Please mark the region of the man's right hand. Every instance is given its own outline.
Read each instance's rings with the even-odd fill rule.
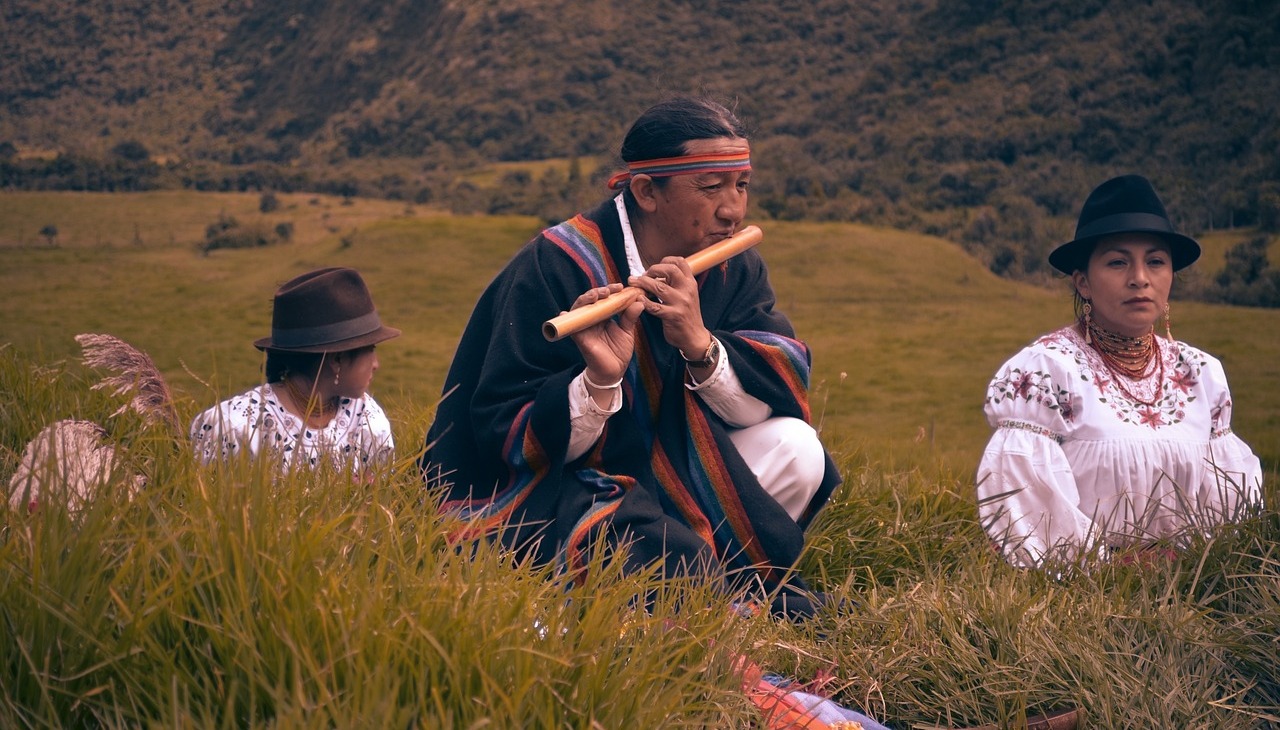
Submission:
[[[633,355],[635,329],[639,318],[644,309],[644,298],[638,298],[618,315],[571,335],[572,339],[582,355],[586,366],[586,377],[589,382],[604,385],[611,384],[621,379]],[[577,298],[570,309],[576,309],[593,303],[610,295],[616,295],[625,287],[620,283],[612,283],[605,287],[598,287],[587,291]],[[594,399],[607,401],[613,396],[609,389],[600,390],[587,385]]]

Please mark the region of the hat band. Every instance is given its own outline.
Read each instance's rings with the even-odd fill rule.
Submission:
[[[272,348],[292,348],[327,344],[357,337],[377,330],[382,325],[376,310],[360,317],[331,324],[302,328],[279,329],[272,327]]]
[[[1174,233],[1173,227],[1166,218],[1153,214],[1138,212],[1126,212],[1103,217],[1077,229],[1076,239],[1082,239],[1100,235],[1130,231],[1155,231],[1169,233]]]

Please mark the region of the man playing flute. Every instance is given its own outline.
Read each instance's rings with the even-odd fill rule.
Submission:
[[[793,570],[803,545],[805,530],[841,479],[809,421],[808,386],[811,355],[775,302],[764,261],[753,248],[696,277],[684,258],[732,236],[745,216],[751,172],[747,131],[731,111],[706,99],[679,97],[652,106],[632,124],[620,151],[627,170],[609,180],[617,195],[594,209],[544,231],[523,247],[484,292],[471,315],[450,369],[422,463],[427,483],[441,490],[440,509],[466,520],[472,534],[490,535],[538,562],[557,561],[572,573],[585,569],[587,548],[601,539],[623,549],[627,565],[636,569],[659,562],[665,575],[705,575],[739,594],[768,599],[777,613],[811,615],[815,601]],[[617,315],[552,343],[541,335],[544,320],[623,291],[624,283],[645,292]]]

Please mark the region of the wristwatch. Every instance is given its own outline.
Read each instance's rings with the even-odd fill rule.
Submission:
[[[710,368],[715,365],[718,359],[720,351],[720,346],[718,341],[713,335],[709,344],[702,358],[697,360],[691,360],[681,349],[679,352],[687,367],[691,368],[700,369]]]

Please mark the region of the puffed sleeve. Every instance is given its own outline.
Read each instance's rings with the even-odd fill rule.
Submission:
[[[253,444],[249,436],[249,429],[236,406],[236,399],[232,399],[216,405],[196,416],[189,429],[189,436],[198,460],[206,464],[219,460],[225,460],[238,454],[244,447],[252,450]]]
[[[364,405],[363,414],[366,420],[366,426],[361,432],[365,440],[364,449],[367,460],[380,464],[387,465],[394,462],[394,441],[392,429],[390,422],[384,411],[371,395],[365,394],[364,399]]]
[[[1079,508],[1080,498],[1070,465],[1061,445],[1070,432],[1076,397],[1066,389],[1073,383],[1066,365],[1042,351],[1027,348],[1004,364],[989,385],[984,410],[994,432],[984,452],[977,474],[977,497],[982,525],[1010,562],[1021,567],[1036,567],[1050,554],[1067,560],[1092,547],[1093,523]]]
[[[1247,505],[1261,505],[1262,468],[1258,458],[1244,441],[1232,431],[1232,399],[1222,364],[1215,358],[1211,358],[1202,373],[1211,407],[1211,419],[1210,448],[1212,456],[1212,465],[1204,482],[1200,487],[1199,505],[1217,505],[1227,519],[1239,514],[1240,510]]]

